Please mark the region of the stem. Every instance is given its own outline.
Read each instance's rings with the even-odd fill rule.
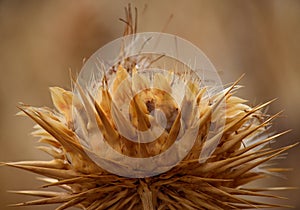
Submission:
[[[155,210],[153,203],[153,196],[151,191],[146,183],[141,179],[140,180],[140,184],[138,190],[139,195],[142,202],[143,208],[143,210]]]

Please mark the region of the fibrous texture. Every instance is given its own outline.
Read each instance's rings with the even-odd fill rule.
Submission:
[[[52,97],[56,110],[45,108],[37,108],[23,105],[19,107],[38,124],[33,134],[39,137],[41,142],[47,145],[38,148],[53,156],[53,161],[41,161],[8,163],[8,165],[34,172],[49,177],[41,179],[49,183],[44,187],[61,186],[66,192],[38,191],[20,191],[19,193],[41,196],[46,198],[39,200],[22,203],[19,205],[29,205],[59,203],[64,203],[57,209],[64,209],[70,206],[77,205],[85,209],[233,209],[241,209],[257,207],[271,207],[277,205],[257,202],[240,196],[241,195],[274,197],[260,192],[269,189],[250,189],[241,187],[250,182],[264,177],[274,171],[282,170],[264,167],[264,163],[286,151],[294,145],[278,149],[272,149],[268,147],[270,142],[281,134],[268,136],[265,132],[271,121],[275,116],[267,118],[259,111],[269,103],[252,108],[244,104],[245,100],[232,95],[231,91],[234,86],[214,96],[215,100],[203,98],[205,89],[193,87],[194,97],[186,97],[184,104],[195,103],[193,114],[187,122],[199,124],[198,137],[193,147],[184,160],[167,172],[153,177],[143,178],[129,178],[117,176],[102,169],[87,154],[77,136],[72,118],[73,93],[57,87],[51,89]],[[194,125],[187,126],[180,124],[179,118],[183,110],[179,110],[165,94],[157,90],[146,90],[131,102],[131,123],[137,128],[143,129],[148,128],[146,123],[154,118],[150,113],[151,107],[162,108],[167,113],[169,125],[158,139],[150,143],[133,143],[119,135],[111,116],[111,100],[113,92],[108,91],[104,86],[99,91],[102,96],[102,101],[94,101],[94,114],[98,122],[97,126],[103,134],[105,141],[120,153],[136,157],[145,157],[157,154],[169,147],[174,142],[177,135],[184,135],[185,131]],[[226,115],[217,117],[225,117],[226,121],[217,147],[209,158],[205,162],[199,163],[199,153],[213,142],[205,141],[207,133],[216,104],[224,97],[226,104]],[[125,68],[119,67],[115,86],[125,77],[134,77],[134,71],[130,76]],[[156,75],[161,84],[171,89],[170,82],[161,75]],[[87,126],[81,125],[82,132],[89,133]],[[136,80],[139,86],[144,84],[143,79]],[[179,134],[180,126],[185,126],[183,133]],[[128,123],[120,119],[119,124]],[[123,89],[124,93],[129,90]],[[172,157],[176,159],[176,154]],[[213,137],[210,141],[214,141]]]

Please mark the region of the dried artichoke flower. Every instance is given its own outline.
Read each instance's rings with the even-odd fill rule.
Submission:
[[[287,207],[282,205],[257,201],[256,197],[269,197],[278,199],[281,197],[264,192],[285,188],[249,188],[246,184],[265,177],[286,170],[282,168],[270,168],[266,163],[296,145],[291,145],[277,149],[272,149],[269,143],[286,132],[273,135],[269,134],[270,122],[279,115],[268,116],[261,111],[273,101],[254,107],[248,106],[245,100],[234,95],[239,88],[238,81],[224,89],[215,73],[212,77],[204,75],[212,66],[202,54],[198,55],[203,59],[189,65],[189,60],[174,61],[174,56],[147,50],[147,46],[154,46],[157,40],[156,48],[165,48],[164,43],[171,40],[175,43],[174,47],[181,53],[181,44],[186,42],[174,36],[153,33],[136,34],[136,26],[129,7],[126,11],[125,30],[123,37],[107,45],[91,57],[84,66],[82,72],[77,79],[73,79],[73,88],[71,92],[58,87],[50,88],[52,99],[55,109],[39,108],[21,104],[19,108],[37,123],[33,135],[40,138],[39,142],[47,144],[38,148],[54,158],[49,161],[30,161],[6,163],[6,165],[30,171],[43,176],[45,190],[15,191],[15,193],[38,196],[42,199],[15,204],[19,206],[54,204],[61,204],[55,209],[60,210],[75,206],[86,210],[111,209],[142,209],[146,210],[163,209],[237,209]],[[109,65],[101,60],[111,48],[113,53],[107,57],[115,56],[115,46],[121,46],[120,53]],[[47,189],[54,186],[60,187],[65,191],[52,191]],[[204,77],[195,71],[199,62]]]

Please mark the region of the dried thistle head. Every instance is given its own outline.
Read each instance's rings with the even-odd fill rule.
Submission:
[[[55,109],[33,107],[26,105],[20,105],[20,109],[37,123],[33,135],[39,137],[41,142],[47,145],[38,148],[54,157],[51,161],[30,161],[5,163],[10,166],[30,171],[45,176],[42,180],[46,182],[44,191],[17,191],[16,193],[43,197],[40,199],[17,204],[19,206],[53,204],[60,204],[59,210],[74,206],[90,210],[103,209],[239,209],[277,207],[282,205],[260,202],[248,197],[280,197],[264,192],[275,190],[279,188],[247,188],[246,184],[284,170],[280,168],[271,168],[265,163],[283,153],[295,145],[272,150],[269,143],[284,133],[269,135],[268,130],[272,120],[279,115],[267,116],[261,110],[272,102],[253,107],[246,105],[246,101],[234,95],[239,86],[235,83],[227,88],[211,87],[204,82],[204,78],[198,78],[183,65],[179,65],[179,70],[173,69],[166,71],[150,71],[153,63],[163,57],[144,54],[127,55],[126,41],[122,40],[123,45],[118,62],[109,69],[104,66],[98,66],[96,70],[102,69],[100,76],[93,74],[87,83],[82,83],[83,76],[73,82],[73,91],[68,91],[58,87],[50,88],[51,94]],[[136,44],[136,28],[129,7],[126,11],[126,29],[124,35],[132,35],[128,38],[131,44]],[[47,189],[54,186],[61,187],[64,191],[52,191]],[[150,40],[144,40],[145,45]],[[86,68],[91,67],[86,63]]]

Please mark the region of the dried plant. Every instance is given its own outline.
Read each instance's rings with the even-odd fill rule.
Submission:
[[[38,148],[54,157],[49,161],[30,161],[6,163],[6,165],[30,171],[46,177],[40,179],[46,183],[43,190],[15,191],[15,193],[38,196],[43,198],[37,200],[16,204],[16,206],[22,206],[52,204],[61,204],[56,210],[60,210],[74,206],[89,210],[108,209],[142,209],[146,210],[157,209],[238,209],[278,207],[283,205],[256,201],[255,197],[262,197],[281,198],[264,191],[280,190],[285,188],[250,188],[245,185],[256,180],[284,171],[284,168],[272,168],[265,163],[282,154],[296,145],[291,145],[277,149],[272,149],[269,143],[286,132],[273,135],[269,135],[268,129],[273,119],[277,117],[280,113],[273,116],[266,116],[261,110],[268,106],[271,102],[253,107],[246,105],[246,101],[234,95],[238,87],[237,82],[224,90],[206,98],[206,87],[199,87],[199,80],[191,80],[187,74],[179,75],[191,91],[186,91],[183,100],[182,107],[178,106],[166,92],[155,89],[146,89],[131,99],[129,107],[130,122],[123,118],[114,102],[114,98],[128,104],[127,95],[135,86],[146,86],[150,79],[137,74],[136,66],[141,60],[134,60],[125,60],[109,72],[116,75],[116,79],[112,83],[112,89],[107,88],[108,78],[103,77],[102,84],[98,90],[99,97],[93,97],[82,90],[79,84],[74,80],[74,86],[79,91],[80,101],[74,91],[68,91],[58,87],[50,88],[52,99],[56,109],[38,108],[26,105],[18,106],[22,111],[37,123],[33,135],[40,138],[40,142],[47,145]],[[119,176],[102,168],[91,158],[90,149],[85,147],[82,143],[78,133],[88,136],[93,127],[102,132],[104,140],[116,151],[129,157],[144,158],[154,156],[168,149],[176,140],[177,136],[183,136],[192,128],[198,126],[196,140],[192,148],[184,159],[167,171],[158,175],[141,178]],[[159,109],[163,111],[166,117],[167,126],[155,141],[147,143],[129,141],[117,131],[122,127],[124,132],[133,137],[137,134],[126,125],[130,123],[138,130],[147,130],[157,117],[152,114],[152,109]],[[177,92],[179,87],[174,85],[171,78],[174,72],[170,71],[165,75],[155,73],[153,81],[171,92]],[[221,131],[207,141],[209,128],[213,123],[213,119],[223,118],[224,126]],[[133,34],[137,31],[129,7],[126,11],[126,29],[124,35]],[[199,154],[214,144],[217,146],[209,157],[199,162]],[[88,124],[86,112],[96,118],[95,124]],[[129,83],[117,93],[118,86],[128,78]],[[49,191],[48,187],[59,186],[64,191]],[[221,112],[219,108],[222,101],[226,104],[225,114]],[[73,110],[75,105],[77,110],[81,109],[75,121]],[[159,167],[164,167],[170,162],[162,159]],[[110,153],[105,155],[107,161],[114,160]],[[178,160],[177,153],[168,158],[174,158],[173,163]],[[142,60],[154,61],[151,57],[144,56]],[[190,114],[185,116],[184,121],[180,120],[183,115],[188,110]],[[113,114],[118,120],[113,120]],[[118,167],[118,163],[111,161]]]

